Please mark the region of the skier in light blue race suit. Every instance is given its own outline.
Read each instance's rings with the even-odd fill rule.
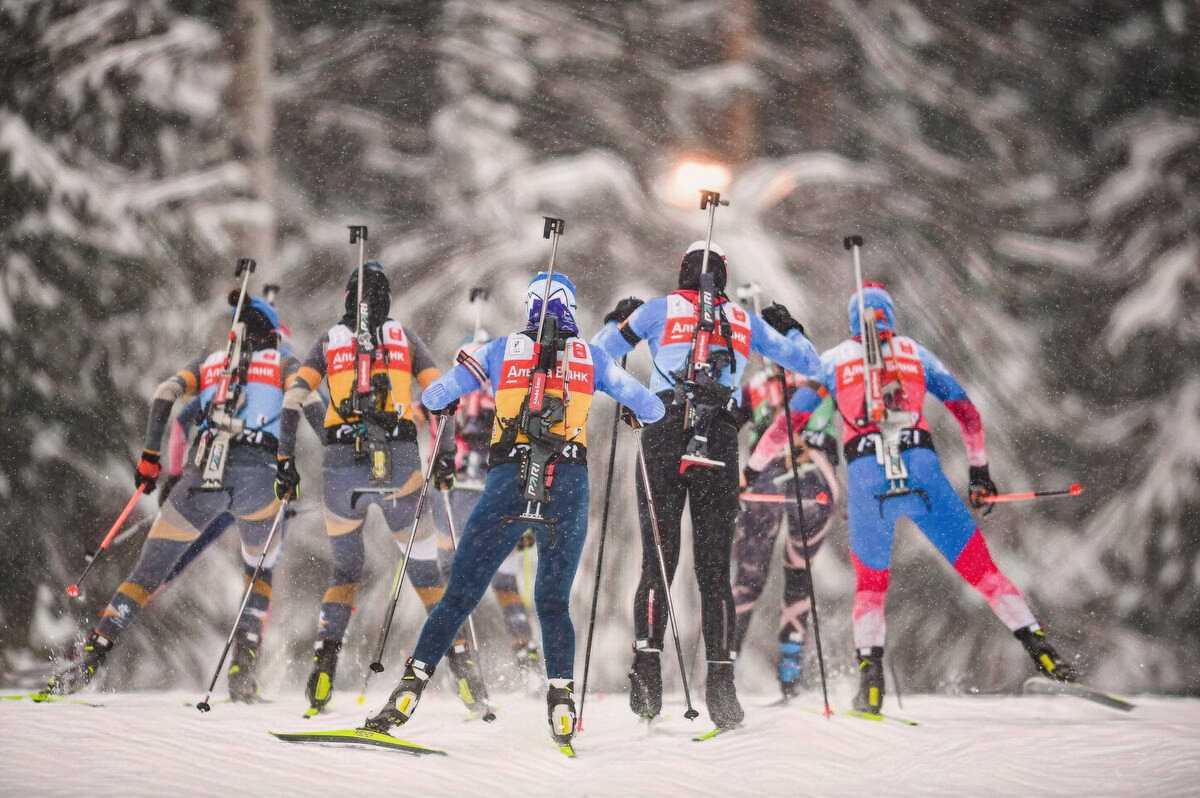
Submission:
[[[614,363],[612,359],[577,336],[574,285],[562,274],[554,274],[546,310],[557,322],[558,333],[542,343],[557,354],[546,384],[547,408],[562,399],[564,415],[550,429],[560,453],[555,458],[549,499],[542,510],[552,525],[511,520],[527,510],[519,475],[531,441],[518,425],[528,399],[531,374],[537,364],[535,345],[546,277],[543,272],[528,284],[526,330],[499,338],[466,355],[457,366],[424,390],[425,406],[447,419],[460,398],[490,381],[495,391],[496,413],[484,491],[463,529],[444,597],[431,612],[399,684],[384,708],[367,722],[367,728],[380,732],[408,721],[431,674],[452,641],[453,636],[482,597],[497,569],[529,527],[535,529],[538,560],[535,601],[542,628],[544,659],[549,682],[548,703],[552,732],[562,745],[574,730],[573,675],[575,636],[569,612],[570,591],[586,537],[588,516],[587,419],[594,392],[606,392],[646,424],[662,418],[664,411],[661,401]]]
[[[907,471],[906,494],[890,495],[881,454],[881,429],[864,415],[864,358],[857,293],[850,298],[848,310],[851,337],[822,355],[818,391],[801,388],[792,404],[792,428],[801,430],[826,396],[832,396],[842,420],[842,445],[847,464],[849,540],[857,581],[853,610],[853,631],[861,682],[854,708],[877,714],[884,696],[882,657],[886,631],[884,608],[896,522],[904,516],[912,520],[959,575],[984,597],[997,617],[1014,633],[1044,675],[1064,681],[1075,680],[1074,668],[1049,644],[1025,597],[994,562],[977,523],[943,472],[923,410],[927,392],[942,402],[960,424],[969,464],[969,496],[973,507],[985,507],[981,499],[997,491],[990,477],[981,417],[963,387],[934,354],[911,338],[895,333],[895,309],[889,293],[879,284],[867,283],[863,289],[864,310],[875,318],[883,354],[882,386],[897,386],[894,408],[910,414],[911,423],[899,432],[899,448]]]
[[[622,299],[592,343],[614,359],[629,353],[641,340],[647,343],[654,362],[650,386],[668,406],[665,418],[644,430],[644,453],[668,578],[672,579],[679,559],[680,529],[685,500],[691,511],[695,568],[701,595],[701,619],[708,665],[705,695],[709,715],[715,725],[728,728],[741,723],[743,715],[734,684],[736,613],[730,581],[730,559],[738,509],[739,476],[737,426],[732,410],[741,400],[740,386],[751,353],[757,352],[790,370],[804,375],[817,370],[818,354],[801,327],[780,304],[771,306],[760,316],[729,299],[724,292],[728,273],[724,253],[713,244],[706,263],[714,282],[716,323],[708,359],[716,384],[689,384],[687,373],[700,312],[699,291],[706,244],[700,240],[687,248],[680,265],[677,291],[642,303],[635,299]],[[644,486],[636,481],[642,537],[642,572],[634,607],[634,661],[630,670],[632,711],[646,721],[660,714],[662,689],[660,655],[668,622],[665,595],[669,587],[662,582]],[[702,437],[707,443],[706,462],[692,466],[694,446]]]

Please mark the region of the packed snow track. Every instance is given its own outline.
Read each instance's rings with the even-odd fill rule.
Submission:
[[[374,694],[362,708],[346,695],[319,719],[302,720],[299,696],[253,706],[219,704],[203,715],[192,706],[199,696],[183,693],[85,694],[104,707],[0,701],[0,747],[4,762],[3,795],[87,796],[256,794],[265,796],[398,795],[598,796],[603,795],[1098,795],[1193,796],[1200,779],[1200,699],[1140,698],[1135,712],[1123,714],[1068,697],[912,696],[892,711],[920,722],[918,727],[820,715],[818,698],[809,695],[784,708],[763,708],[771,697],[746,695],[747,726],[702,744],[690,739],[709,728],[703,715],[692,724],[684,720],[678,695],[664,704],[671,716],[647,729],[629,713],[625,695],[589,696],[584,733],[576,737],[577,760],[563,758],[547,736],[544,699],[498,696],[496,723],[466,722],[463,707],[445,695],[427,695],[418,714],[400,736],[448,751],[449,757],[413,757],[395,752],[289,744],[271,738],[267,732],[356,726],[387,694]]]

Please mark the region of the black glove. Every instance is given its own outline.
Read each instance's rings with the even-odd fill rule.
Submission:
[[[743,467],[742,473],[747,489],[751,486],[761,474],[761,472],[748,466]]]
[[[644,304],[643,300],[633,297],[629,297],[620,300],[617,304],[615,308],[604,317],[604,323],[615,322],[619,324],[629,318],[640,306]]]
[[[636,430],[643,428],[645,426],[629,408],[621,407],[620,414],[621,421],[627,424],[631,429]]]
[[[990,477],[989,466],[985,464],[981,466],[969,466],[969,487],[968,496],[971,506],[976,509],[982,509],[982,515],[987,516],[994,508],[994,504],[981,501],[986,496],[998,494],[996,486]]]
[[[459,399],[454,399],[443,408],[431,412],[438,416],[449,417],[456,414],[460,403]]]
[[[138,488],[144,488],[142,492],[148,494],[154,491],[157,484],[157,480],[162,471],[158,454],[144,449],[136,468],[134,476],[135,484]]]
[[[277,461],[277,471],[274,483],[275,496],[281,501],[286,500],[291,501],[299,498],[300,475],[296,469],[294,457],[279,457]]]
[[[784,305],[776,302],[762,310],[761,316],[769,325],[781,334],[786,335],[790,330],[797,329],[804,335],[804,326],[795,319]]]
[[[437,490],[450,490],[454,487],[456,470],[455,451],[440,451],[435,454],[432,469],[432,481]]]
[[[169,495],[175,486],[181,479],[181,473],[168,476],[160,490],[158,496],[158,503],[160,507],[164,505]]]

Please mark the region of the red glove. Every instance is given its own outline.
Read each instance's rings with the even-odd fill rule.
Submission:
[[[159,454],[144,449],[136,468],[134,477],[136,486],[143,489],[143,493],[150,493],[156,488],[157,480],[162,471],[162,467],[159,462]]]

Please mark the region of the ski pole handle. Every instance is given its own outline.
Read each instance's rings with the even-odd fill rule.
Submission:
[[[1073,483],[1065,490],[1034,491],[1000,494],[996,494],[982,497],[977,501],[986,504],[1027,501],[1046,498],[1077,496],[1083,493],[1084,489],[1079,483]]]

